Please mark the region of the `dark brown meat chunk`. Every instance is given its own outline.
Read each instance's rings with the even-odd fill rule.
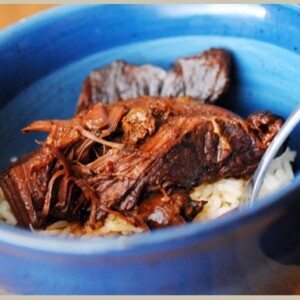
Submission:
[[[193,201],[186,192],[180,191],[176,191],[170,195],[164,195],[160,193],[157,193],[144,200],[139,206],[139,214],[144,221],[149,227],[151,229],[156,229],[164,227],[177,225],[186,223],[187,220],[190,221],[202,210],[206,202],[204,201]]]
[[[150,65],[135,66],[123,61],[116,61],[107,66],[92,71],[86,79],[83,86],[83,90],[80,96],[77,109],[78,112],[86,108],[93,103],[112,103],[118,100],[123,100],[131,98],[136,98],[144,96],[163,97],[171,96],[176,97],[191,96],[203,102],[215,102],[226,90],[229,83],[231,61],[229,53],[223,49],[211,49],[202,53],[189,57],[180,58],[174,64],[172,70],[166,71],[162,68]]]
[[[167,73],[161,92],[161,96],[170,96],[174,97],[191,96],[203,102],[214,102],[222,95],[228,86],[229,82],[230,66],[230,57],[228,52],[222,49],[211,49],[195,56],[180,58],[175,62],[173,70]]]
[[[53,160],[53,153],[47,148],[40,148],[40,149],[29,154],[24,157],[16,163],[13,164],[11,168],[1,175],[0,181],[0,185],[6,198],[9,202],[12,210],[17,219],[19,225],[23,226],[27,226],[30,224],[34,224],[39,227],[41,217],[40,212],[42,211],[48,187],[49,181],[51,177],[51,168],[50,164]]]
[[[155,131],[156,122],[155,119],[150,112],[144,109],[131,109],[127,115],[122,119],[122,128],[124,135],[124,139],[127,144],[135,144],[144,139],[148,135],[152,135]]]
[[[158,67],[148,65],[136,66],[129,64],[124,61],[118,60],[105,67],[97,69],[91,72],[84,82],[82,95],[81,93],[78,104],[77,111],[87,108],[91,104],[99,102],[104,103],[112,103],[121,100],[148,95],[154,96],[159,96],[163,81],[166,76],[166,71]]]
[[[103,219],[109,213],[121,214],[132,222],[140,223],[143,228],[153,228],[172,225],[190,221],[194,214],[203,207],[203,203],[198,204],[191,201],[187,195],[191,188],[203,182],[211,182],[226,177],[245,178],[251,176],[264,152],[282,125],[282,119],[268,112],[253,114],[245,121],[229,111],[213,105],[203,104],[193,98],[162,98],[144,97],[105,105],[98,103],[69,120],[38,121],[28,126],[24,131],[39,130],[49,131],[49,135],[39,150],[20,160],[0,176],[0,186],[9,202],[20,225],[38,228],[55,219],[75,220],[82,222],[89,220],[90,224]],[[132,117],[138,112],[143,112],[143,121]],[[150,197],[164,191],[164,197]],[[164,201],[165,196],[170,201]]]

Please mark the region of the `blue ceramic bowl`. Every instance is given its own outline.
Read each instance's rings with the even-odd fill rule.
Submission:
[[[4,169],[11,157],[21,155],[34,148],[33,135],[24,136],[20,134],[20,129],[35,119],[52,118],[67,118],[73,115],[81,84],[91,69],[121,58],[137,64],[151,63],[169,67],[170,62],[181,56],[193,54],[211,47],[223,47],[230,50],[234,59],[234,72],[233,85],[228,95],[219,103],[245,116],[256,109],[269,109],[286,117],[300,101],[299,77],[300,69],[300,9],[295,5],[94,5],[60,7],[21,22],[0,32],[0,168]],[[285,294],[300,293],[300,176],[296,175],[295,182],[247,210],[207,224],[193,224],[125,238],[78,240],[42,236],[20,229],[0,224],[0,288],[8,293],[21,294]],[[291,136],[291,148],[300,151],[299,129]]]

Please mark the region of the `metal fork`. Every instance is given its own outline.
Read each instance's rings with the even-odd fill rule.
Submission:
[[[259,193],[265,176],[269,168],[271,163],[278,151],[289,135],[297,125],[300,121],[300,104],[291,114],[285,122],[269,146],[263,156],[252,178],[248,183],[243,193],[240,203],[240,209],[247,207],[251,207],[258,198]]]

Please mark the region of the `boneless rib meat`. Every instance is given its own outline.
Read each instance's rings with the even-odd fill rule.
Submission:
[[[107,66],[97,69],[91,72],[84,82],[77,109],[79,111],[96,102],[107,103],[112,103],[118,100],[124,100],[130,98],[136,98],[144,96],[165,97],[171,96],[175,97],[190,96],[202,102],[215,102],[225,92],[229,85],[230,77],[231,57],[227,50],[223,49],[211,49],[192,56],[179,58],[173,65],[172,69],[168,71],[156,66],[147,64],[139,66],[130,64],[121,60],[115,61]]]
[[[195,202],[189,196],[190,189],[204,182],[212,182],[222,178],[249,178],[253,173],[264,152],[282,125],[282,118],[267,112],[254,113],[244,120],[232,112],[210,104],[204,104],[190,97],[170,98],[144,96],[136,99],[129,99],[109,104],[96,103],[81,111],[71,120],[47,120],[37,121],[24,128],[23,133],[36,130],[50,133],[39,149],[22,158],[1,174],[0,185],[20,225],[40,228],[56,220],[64,219],[93,224],[104,219],[108,213],[117,214],[135,225],[145,229],[149,229],[175,225],[190,221],[205,206],[205,201]]]

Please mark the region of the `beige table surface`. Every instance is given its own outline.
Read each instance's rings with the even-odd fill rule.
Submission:
[[[49,8],[56,6],[54,5],[45,4],[38,5],[40,4],[0,4],[0,29],[4,29],[3,28],[12,24],[22,19],[42,11]]]

